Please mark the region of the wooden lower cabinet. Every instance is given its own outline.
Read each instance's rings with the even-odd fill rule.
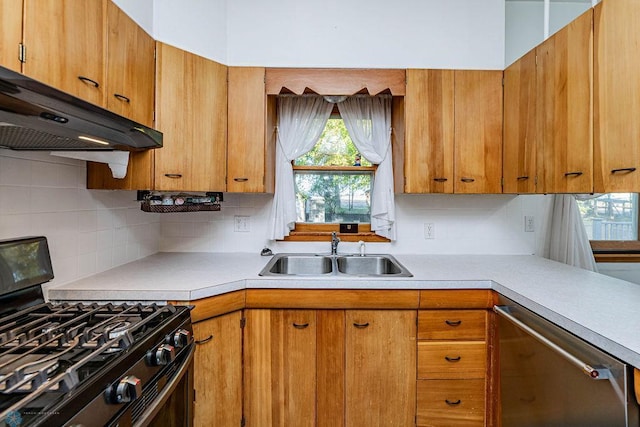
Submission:
[[[492,370],[490,319],[490,312],[485,309],[466,309],[463,301],[458,302],[450,301],[445,309],[418,310],[417,351],[417,407],[416,426],[480,426],[491,425],[494,418],[490,397],[493,384],[490,380],[492,376],[487,374]]]
[[[250,309],[245,311],[244,353],[245,379],[244,401],[245,421],[247,426],[349,426],[403,426],[414,425],[416,388],[415,373],[415,344],[416,310],[336,310]]]
[[[193,330],[196,347],[194,366],[194,381],[195,391],[194,414],[194,426],[239,426],[242,418],[242,332],[241,325],[242,311],[236,311],[231,313],[201,321],[193,324]]]
[[[360,426],[364,427],[381,426],[409,426],[415,423],[415,405],[416,387],[415,374],[416,358],[415,347],[416,325],[416,311],[390,310],[346,310],[346,344],[345,348],[346,362],[346,394],[345,425],[349,427]]]

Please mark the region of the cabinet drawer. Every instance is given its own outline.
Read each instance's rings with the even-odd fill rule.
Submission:
[[[437,340],[485,340],[486,332],[486,326],[488,313],[484,310],[422,310],[418,312],[418,339]]]
[[[480,426],[484,426],[485,414],[485,381],[481,379],[473,379],[471,380],[419,380],[417,386],[417,426]]]
[[[484,378],[486,373],[487,356],[486,343],[477,341],[434,342],[428,341],[418,342],[418,366],[417,370],[419,379],[453,379]]]

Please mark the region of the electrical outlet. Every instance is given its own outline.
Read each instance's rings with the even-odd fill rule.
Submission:
[[[237,215],[235,216],[234,217],[234,232],[249,232],[250,230],[250,216],[241,216]]]
[[[525,216],[524,219],[524,231],[527,232],[533,232],[535,231],[535,227],[534,218],[533,216]]]
[[[424,238],[427,239],[435,239],[435,224],[433,223],[424,223]]]

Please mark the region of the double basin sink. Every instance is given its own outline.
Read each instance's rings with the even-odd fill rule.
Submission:
[[[335,275],[385,277],[409,277],[413,276],[403,265],[392,256],[387,254],[349,255],[303,254],[291,254],[284,253],[274,255],[258,275],[265,276],[328,276]]]

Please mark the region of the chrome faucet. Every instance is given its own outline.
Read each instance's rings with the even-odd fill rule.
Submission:
[[[331,243],[331,255],[337,255],[337,251],[338,245],[340,241],[340,238],[338,237],[336,232],[332,232]]]

